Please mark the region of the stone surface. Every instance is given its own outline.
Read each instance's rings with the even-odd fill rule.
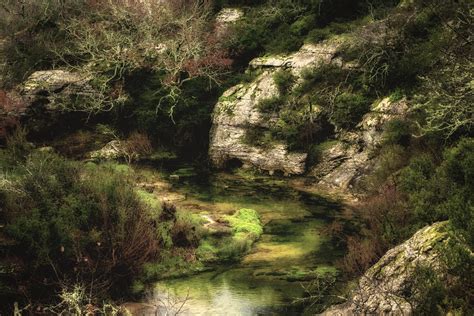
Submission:
[[[244,11],[238,8],[224,8],[219,12],[217,13],[215,21],[216,21],[216,27],[215,25],[216,32],[218,35],[223,36],[226,34],[229,27],[230,26],[235,23],[239,20],[244,16]]]
[[[306,44],[301,47],[300,50],[292,54],[286,55],[282,55],[266,56],[254,59],[250,62],[250,66],[254,68],[263,68],[286,67],[291,69],[298,75],[302,69],[313,66],[330,63],[334,61],[337,50],[342,43],[340,39],[334,37],[334,39],[315,44]]]
[[[250,83],[237,85],[231,88],[224,93],[215,107],[213,115],[213,124],[210,135],[210,144],[209,153],[212,164],[219,168],[225,167],[229,161],[236,159],[246,166],[250,166],[273,173],[278,170],[286,174],[301,174],[305,172],[306,153],[289,152],[285,143],[276,143],[267,148],[247,144],[243,140],[247,130],[257,128],[264,131],[271,120],[262,116],[257,108],[259,101],[273,97],[278,96],[278,90],[273,79],[274,72],[283,67],[291,71],[295,76],[300,76],[303,69],[326,63],[330,63],[333,59],[340,44],[338,38],[318,44],[306,44],[298,52],[288,55],[282,55],[258,58],[251,61],[250,67],[262,69],[260,75]]]
[[[64,70],[48,70],[46,71],[39,71],[35,72],[24,82],[20,88],[20,92],[23,97],[24,102],[31,106],[38,102],[44,105],[49,110],[56,110],[61,109],[61,99],[79,96],[85,96],[89,97],[94,95],[95,93],[93,89],[89,84],[89,79],[80,74],[71,72]]]
[[[447,222],[439,222],[421,229],[417,232],[407,241],[391,249],[359,279],[357,288],[351,294],[347,302],[343,304],[333,306],[320,315],[329,316],[358,315],[411,315],[416,303],[412,298],[406,297],[406,293],[411,293],[414,287],[412,279],[417,267],[430,267],[443,276],[445,269],[440,258],[439,248],[435,246],[444,244],[448,241],[449,236],[446,230]]]
[[[216,22],[218,23],[225,24],[234,23],[236,22],[243,17],[244,13],[243,12],[240,8],[223,8],[216,16]]]
[[[318,179],[318,184],[321,185],[340,189],[344,191],[350,191],[354,189],[362,178],[372,170],[376,162],[373,152],[383,142],[383,129],[386,123],[394,119],[404,117],[408,111],[408,105],[405,99],[394,102],[391,102],[389,98],[385,98],[379,102],[375,103],[370,112],[366,114],[354,130],[342,133],[337,137],[340,141],[322,153],[322,161],[309,171],[309,175]]]
[[[111,160],[118,159],[122,157],[123,157],[123,149],[120,141],[118,140],[112,140],[99,150],[91,152],[89,155],[91,159],[100,160]]]

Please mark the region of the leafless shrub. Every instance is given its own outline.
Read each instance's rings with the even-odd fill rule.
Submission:
[[[123,154],[128,164],[131,164],[135,160],[141,156],[149,154],[152,152],[152,145],[149,137],[145,134],[137,132],[134,132],[124,141],[121,142]]]

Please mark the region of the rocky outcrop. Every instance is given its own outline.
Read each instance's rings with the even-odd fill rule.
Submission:
[[[268,128],[269,119],[261,114],[257,108],[257,104],[262,100],[278,96],[279,92],[273,79],[273,74],[278,70],[284,68],[292,72],[295,76],[300,77],[303,69],[333,62],[340,62],[335,56],[340,43],[338,38],[318,44],[306,44],[295,54],[257,58],[250,62],[250,68],[260,69],[261,73],[251,83],[234,86],[224,93],[215,107],[213,115],[213,125],[211,130],[209,154],[212,163],[217,167],[224,167],[228,161],[236,159],[247,165],[271,172],[280,171],[286,174],[303,174],[305,170],[306,153],[299,153],[289,152],[287,146],[283,143],[277,143],[265,148],[245,143],[244,138],[247,131],[253,129],[264,131]]]
[[[404,117],[408,110],[408,105],[405,99],[393,102],[389,98],[385,98],[374,104],[370,112],[366,114],[354,130],[341,133],[338,137],[338,141],[322,152],[321,161],[314,167],[310,170],[309,175],[315,177],[320,185],[339,189],[343,191],[351,191],[355,188],[362,178],[372,170],[376,164],[376,160],[373,154],[374,150],[380,145],[383,139],[383,129],[386,123],[394,119]]]
[[[46,109],[51,111],[62,110],[63,100],[69,100],[73,97],[83,96],[88,97],[94,96],[95,93],[93,88],[89,84],[90,79],[80,74],[71,72],[64,70],[48,70],[46,71],[39,71],[35,72],[24,82],[20,88],[20,92],[27,106],[44,105]]]
[[[270,146],[262,147],[245,141],[246,133],[253,128],[253,133],[265,133],[271,124],[278,120],[278,114],[263,115],[258,108],[259,101],[280,96],[273,78],[276,71],[283,68],[301,80],[303,70],[327,64],[333,64],[343,68],[353,68],[358,66],[351,63],[345,63],[338,57],[337,50],[345,43],[344,39],[335,37],[318,44],[306,44],[297,52],[287,55],[267,56],[254,59],[250,63],[250,68],[259,71],[259,75],[250,83],[236,85],[224,93],[215,107],[213,115],[213,125],[211,130],[209,154],[212,163],[219,168],[225,167],[229,161],[238,160],[245,166],[252,166],[272,173],[278,170],[285,174],[305,174],[306,153],[290,152],[285,144],[276,142]],[[319,163],[310,169],[307,174],[316,179],[318,186],[334,189],[347,193],[354,193],[362,178],[372,170],[376,164],[374,153],[382,142],[384,125],[391,120],[405,117],[409,109],[406,100],[391,101],[389,97],[372,104],[371,110],[352,131],[338,131],[335,142],[321,153]]]
[[[374,315],[411,315],[417,303],[410,295],[416,290],[416,284],[412,281],[418,267],[428,267],[434,270],[442,278],[445,273],[446,268],[440,259],[440,246],[445,245],[450,237],[447,231],[447,222],[439,222],[420,230],[404,243],[390,250],[372,267],[359,279],[357,288],[352,292],[347,302],[333,307],[321,314],[325,316]]]

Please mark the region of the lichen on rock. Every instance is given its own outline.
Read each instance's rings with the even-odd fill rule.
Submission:
[[[82,96],[91,97],[95,95],[96,93],[90,84],[90,79],[81,74],[64,70],[57,70],[37,71],[30,75],[20,88],[24,101],[31,106],[39,102],[44,105],[49,110],[63,110],[62,105],[65,100],[70,101],[70,98]]]
[[[416,285],[413,281],[417,268],[428,267],[442,277],[446,274],[447,268],[441,257],[442,245],[446,246],[450,238],[447,227],[449,222],[439,222],[421,229],[405,242],[391,249],[361,277],[346,303],[333,306],[320,315],[329,316],[356,315],[411,315],[416,307],[418,302],[409,295],[415,291]]]
[[[272,120],[262,114],[258,108],[259,102],[263,100],[278,97],[280,93],[274,81],[274,73],[281,69],[286,69],[298,78],[300,78],[304,69],[332,62],[341,41],[335,39],[317,44],[306,44],[298,51],[292,54],[260,57],[250,61],[250,67],[263,71],[251,83],[236,85],[225,92],[215,107],[213,115],[213,125],[211,130],[209,154],[212,163],[219,168],[225,167],[227,162],[234,159],[240,160],[243,164],[252,166],[259,169],[269,171],[272,175],[276,170],[288,175],[295,174],[302,174],[306,171],[305,166],[307,154],[298,152],[290,152],[286,143],[276,141],[268,148],[246,143],[243,140],[247,131],[252,129],[267,130]]]
[[[322,161],[309,171],[309,175],[315,177],[320,185],[339,189],[343,191],[353,191],[363,177],[371,171],[377,163],[372,152],[382,144],[383,138],[383,128],[390,121],[394,119],[402,118],[407,115],[409,109],[407,101],[404,99],[392,103],[388,97],[373,104],[370,111],[364,115],[361,122],[354,129],[350,131],[341,132],[338,137],[339,142],[322,152]]]

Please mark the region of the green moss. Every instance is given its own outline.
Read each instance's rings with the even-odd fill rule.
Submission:
[[[263,232],[263,229],[258,212],[252,209],[239,209],[234,215],[230,216],[225,216],[225,218],[229,223],[234,233],[236,238],[245,238],[249,237],[254,240],[258,239]]]
[[[231,230],[231,234],[226,236],[221,235],[217,236],[210,234],[202,240],[196,252],[197,258],[202,262],[229,261],[239,260],[242,256],[250,250],[254,242],[260,237],[263,232],[263,228],[258,214],[255,210],[249,209],[240,209],[232,215],[227,215],[222,218],[229,223]]]

